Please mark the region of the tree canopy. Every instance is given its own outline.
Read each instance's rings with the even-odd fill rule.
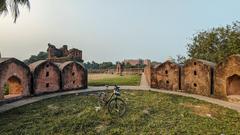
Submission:
[[[31,57],[23,62],[27,63],[25,64],[30,64],[40,60],[46,60],[48,56],[48,53],[46,52],[39,52],[38,55],[31,55]]]
[[[240,52],[240,22],[236,21],[238,22],[235,22],[231,25],[229,25],[221,27],[213,28],[209,30],[202,31],[193,36],[192,42],[187,45],[188,52],[188,56],[192,58],[204,59],[209,61],[216,62],[216,63],[221,61],[226,57],[233,54],[239,54]]]
[[[113,69],[117,66],[111,62],[107,62],[97,63],[93,61],[91,62],[84,63],[84,64],[87,69]]]
[[[30,4],[29,0],[0,0],[0,15],[9,13],[10,12],[13,18],[15,24],[16,22],[16,21],[20,14],[19,7],[20,6],[24,6],[26,5],[30,10]]]

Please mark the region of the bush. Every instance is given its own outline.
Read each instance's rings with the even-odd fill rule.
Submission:
[[[9,85],[8,84],[4,84],[4,88],[3,93],[4,95],[8,95],[9,93]]]

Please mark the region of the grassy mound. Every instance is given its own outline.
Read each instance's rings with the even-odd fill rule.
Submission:
[[[122,91],[122,97],[126,102],[128,106],[127,114],[120,118],[115,118],[109,115],[105,109],[97,110],[97,98],[93,95],[71,95],[53,98],[28,105],[0,114],[0,134],[236,134],[240,133],[240,115],[238,112],[215,105],[194,99],[180,96],[144,91]]]

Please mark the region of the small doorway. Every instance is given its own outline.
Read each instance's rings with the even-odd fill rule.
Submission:
[[[21,83],[21,81],[18,77],[14,76],[13,76],[11,77],[10,77],[4,85],[4,98],[9,98],[18,96],[22,95],[23,91],[23,87]]]
[[[228,77],[227,82],[227,95],[240,95],[240,76],[235,74],[235,75]]]

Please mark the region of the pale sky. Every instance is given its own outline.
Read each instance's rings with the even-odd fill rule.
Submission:
[[[27,58],[31,55],[36,54],[40,51],[46,51],[49,42],[60,47],[64,44],[83,50],[83,57],[85,61],[95,61],[99,62],[106,61],[117,61],[129,58],[131,59],[138,58],[146,58],[157,61],[163,61],[170,56],[174,57],[179,54],[186,55],[186,46],[192,37],[196,32],[214,27],[230,24],[234,21],[240,20],[240,0],[149,0],[30,0],[31,6],[30,12],[25,8],[22,9],[21,15],[15,25],[10,15],[0,17],[0,51],[4,57],[15,57],[22,60]]]

